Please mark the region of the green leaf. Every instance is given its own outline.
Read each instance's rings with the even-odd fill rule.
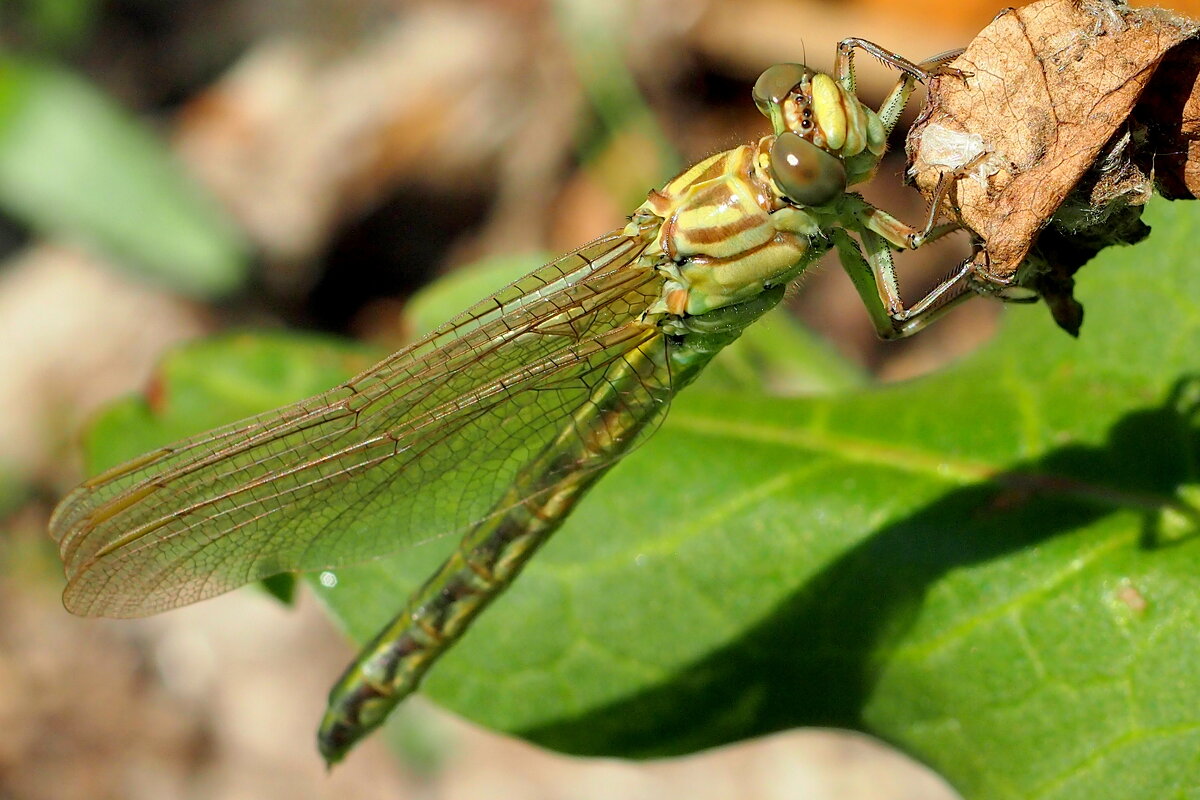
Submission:
[[[42,233],[79,240],[103,250],[112,258],[176,289],[204,296],[229,292],[243,282],[247,269],[245,242],[212,201],[188,180],[160,140],[85,81],[59,68],[0,54],[0,207]]]
[[[637,757],[676,754],[794,726],[829,725],[864,730],[891,741],[942,771],[967,798],[1116,798],[1184,796],[1199,782],[1200,682],[1193,665],[1200,654],[1200,550],[1195,503],[1200,493],[1200,274],[1192,262],[1200,216],[1185,204],[1157,204],[1147,214],[1156,231],[1143,246],[1107,252],[1080,273],[1077,294],[1088,310],[1079,341],[1057,330],[1043,307],[1011,307],[1003,334],[983,351],[942,373],[905,384],[797,399],[691,389],[677,400],[663,429],[604,479],[518,581],[431,674],[426,691],[444,705],[480,723],[565,752]],[[443,538],[375,562],[336,571],[336,586],[317,590],[360,641],[376,632],[454,543]],[[174,377],[200,383],[191,407],[222,407],[245,391],[191,368]],[[144,418],[106,437],[171,439],[175,429]],[[172,397],[194,391],[169,382]]]
[[[1089,315],[1079,342],[1057,331],[1043,307],[1012,308],[1006,332],[990,348],[942,375],[898,386],[807,401],[684,393],[660,433],[606,478],[517,583],[430,676],[427,693],[470,719],[570,753],[665,756],[801,724],[860,728],[894,742],[940,769],[969,797],[1160,797],[1200,779],[1194,753],[1200,679],[1191,676],[1200,606],[1200,548],[1194,529],[1166,544],[1155,537],[1163,517],[1178,517],[1180,493],[1197,482],[1197,432],[1191,374],[1200,364],[1200,276],[1188,261],[1199,228],[1193,208],[1158,206],[1151,215],[1157,229],[1147,246],[1107,253],[1078,277]],[[418,583],[447,545],[440,542],[374,564],[338,572],[339,584],[324,595],[362,640],[396,612],[394,601]]]

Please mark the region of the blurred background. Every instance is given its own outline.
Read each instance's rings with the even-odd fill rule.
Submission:
[[[117,396],[145,390],[162,354],[182,342],[226,330],[309,329],[395,348],[408,336],[401,314],[411,294],[442,274],[500,256],[521,256],[533,265],[620,225],[651,188],[691,162],[767,132],[748,95],[758,73],[771,63],[796,60],[829,71],[837,39],[861,36],[917,60],[967,43],[1001,8],[984,2],[781,0],[393,0],[0,0],[0,798],[524,798],[661,797],[950,798],[939,779],[879,744],[848,734],[804,730],[673,761],[645,765],[565,758],[470,727],[418,701],[328,777],[315,752],[313,732],[326,690],[353,652],[307,597],[290,610],[251,590],[138,623],[74,619],[60,606],[61,569],[44,529],[56,499],[83,477],[79,435],[90,415]],[[841,270],[815,270],[789,300],[796,314],[852,363],[886,381],[931,370],[988,339],[998,306],[974,300],[913,342],[881,345]],[[900,137],[866,196],[914,224],[925,212],[919,196],[904,186]],[[948,242],[904,257],[901,273],[910,298],[946,273],[966,247]],[[860,95],[877,105],[896,75],[860,57]]]

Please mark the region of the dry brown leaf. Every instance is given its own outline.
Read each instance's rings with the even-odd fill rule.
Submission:
[[[1157,190],[1168,199],[1194,199],[1200,195],[1200,41],[1192,39],[1171,50],[1163,60],[1134,112],[1134,121],[1153,134],[1151,151],[1155,160],[1145,168],[1152,169]]]
[[[1082,320],[1082,308],[1072,296],[1074,272],[1105,246],[1140,241],[1149,231],[1139,218],[1157,178],[1172,197],[1194,196],[1198,173],[1195,157],[1166,156],[1194,151],[1197,140],[1196,58],[1194,37],[1200,23],[1164,9],[1133,9],[1110,0],[1046,0],[1002,12],[950,66],[962,72],[934,78],[927,107],[909,135],[910,171],[919,189],[932,199],[943,176],[951,175],[947,215],[977,234],[976,286],[1003,293],[1016,285],[1044,297],[1058,324],[1074,335]],[[1180,84],[1180,76],[1189,74],[1193,84]]]

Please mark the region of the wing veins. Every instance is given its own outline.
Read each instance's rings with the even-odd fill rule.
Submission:
[[[145,547],[153,547],[193,531],[197,527],[231,514],[248,510],[322,484],[344,478],[352,472],[373,466],[397,454],[404,439],[416,435],[444,416],[429,413],[421,424],[412,426],[399,437],[387,434],[349,445],[340,451],[309,460],[280,471],[268,473],[252,481],[213,497],[209,497],[143,524],[93,554],[75,573],[82,572],[102,558],[120,551],[123,557],[132,556]],[[558,352],[540,364],[521,368],[493,382],[486,391],[473,395],[470,403],[453,407],[451,417],[471,412],[477,404],[480,415],[505,401],[514,385],[558,372],[583,358],[603,351],[617,344],[645,337],[649,330],[624,326],[608,333],[624,332],[606,343],[599,339],[589,341],[590,352],[582,350],[567,357]],[[290,476],[301,474],[309,470],[384,443],[393,442],[393,452],[375,459],[351,463],[332,473],[317,473],[310,481],[294,484],[265,496],[253,496],[245,502],[222,509],[219,513],[203,517],[136,547],[130,546],[148,534],[175,520],[183,520],[199,511]],[[286,504],[278,503],[265,508],[265,512],[223,529],[226,533],[234,531],[257,519],[286,508]],[[483,405],[485,399],[500,396],[494,403]],[[516,380],[506,386],[504,379],[514,376]],[[425,443],[422,438],[416,438],[412,445]],[[459,429],[471,419],[460,422]]]

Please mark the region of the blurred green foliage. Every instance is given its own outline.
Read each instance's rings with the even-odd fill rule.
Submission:
[[[0,209],[41,234],[93,246],[114,261],[180,291],[201,295],[218,295],[235,290],[247,274],[247,246],[239,232],[204,192],[188,179],[157,134],[125,112],[89,82],[49,62],[0,53]]]
[[[606,160],[605,169],[592,171],[592,175],[622,206],[635,207],[644,200],[646,186],[660,184],[684,167],[681,157],[662,129],[642,94],[622,52],[627,44],[637,10],[636,5],[623,2],[598,3],[587,0],[553,0],[551,7],[557,27],[564,39],[577,76],[589,99],[598,124],[586,131],[580,148],[584,164],[595,164],[606,149],[615,146],[625,155],[626,170],[613,170],[612,158]]]
[[[27,487],[24,481],[18,478],[15,471],[0,464],[0,520],[15,509],[24,501],[27,494]]]
[[[25,40],[36,43],[39,50],[51,52],[66,50],[78,45],[90,31],[100,6],[100,0],[3,0],[0,4],[0,24]]]

